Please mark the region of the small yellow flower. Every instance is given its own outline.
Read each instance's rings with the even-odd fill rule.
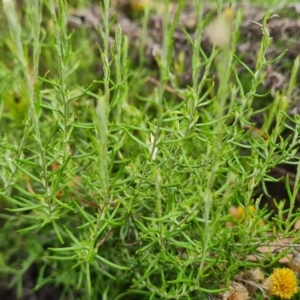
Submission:
[[[254,213],[255,211],[255,207],[252,205],[248,205],[247,209],[246,207],[246,212],[245,209],[241,206],[237,206],[239,207],[232,206],[229,211],[229,214],[236,220],[244,220],[246,214],[250,214],[250,215]]]
[[[237,208],[238,212],[238,218],[242,218],[243,219],[245,217],[246,213],[245,209],[242,207],[240,206]],[[250,214],[255,212],[255,207],[252,205],[248,205],[247,210],[248,215],[250,212]]]
[[[275,268],[272,273],[270,277],[269,286],[269,294],[272,295],[277,296],[283,299],[290,299],[294,296],[293,295],[297,293],[298,289],[297,285],[297,281],[295,273],[291,269],[287,268]]]
[[[130,3],[131,9],[134,11],[140,11],[144,10],[145,4],[146,6],[146,1],[144,0],[131,0]]]

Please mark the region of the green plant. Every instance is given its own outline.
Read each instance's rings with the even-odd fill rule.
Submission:
[[[242,14],[238,11],[234,20],[222,19],[230,31],[226,44],[213,44],[211,52],[205,52],[200,45],[205,31],[204,26],[212,20],[202,20],[203,6],[201,1],[196,1],[197,28],[194,35],[184,34],[192,49],[192,83],[183,89],[173,86],[174,93],[168,93],[169,83],[177,84],[171,71],[174,60],[173,36],[185,3],[180,3],[171,23],[168,0],[163,2],[163,41],[161,51],[155,55],[158,71],[149,70],[145,58],[141,58],[136,66],[130,59],[129,40],[118,27],[111,36],[116,21],[109,15],[110,3],[104,0],[100,7],[103,26],[98,28],[98,45],[87,37],[85,28],[70,32],[66,25],[68,14],[66,1],[27,1],[21,15],[10,1],[2,1],[10,35],[3,35],[3,51],[0,69],[1,80],[0,133],[0,160],[1,250],[0,271],[1,277],[17,287],[17,296],[22,296],[22,277],[34,265],[38,270],[33,290],[37,291],[47,284],[59,287],[62,300],[65,295],[71,299],[202,299],[227,291],[230,280],[242,269],[258,266],[266,270],[289,252],[290,248],[278,254],[261,254],[261,259],[254,262],[248,261],[247,256],[258,252],[259,245],[268,243],[279,238],[291,238],[296,245],[300,234],[293,227],[299,215],[295,210],[299,183],[299,116],[291,117],[287,112],[288,98],[295,86],[296,61],[288,92],[277,93],[272,103],[255,105],[261,98],[257,91],[264,79],[266,67],[282,59],[283,55],[269,62],[265,54],[272,41],[268,29],[269,15],[259,25],[263,33],[255,70],[249,68],[235,52]],[[278,204],[278,212],[271,218],[268,209],[260,205],[263,194],[269,195],[265,182],[276,181],[269,173],[272,168],[283,163],[296,166],[297,172],[292,188],[286,178],[289,207]],[[236,222],[236,226],[226,226],[233,218],[228,212],[231,206],[255,207],[250,216]],[[9,101],[19,108],[14,89],[17,84],[28,103],[28,114],[19,114],[8,105]],[[245,91],[237,70],[238,66],[243,68],[251,80],[250,88]],[[258,114],[263,115],[262,134],[255,134],[256,125],[252,117]],[[147,78],[154,73],[159,79],[158,87],[150,88]],[[217,1],[219,17],[223,18],[221,1]],[[289,130],[290,138],[282,138],[283,130]],[[141,52],[143,55],[146,39],[145,33]],[[150,17],[147,9],[144,20]],[[263,192],[258,192],[258,186],[262,186]],[[276,235],[271,233],[276,227]]]

